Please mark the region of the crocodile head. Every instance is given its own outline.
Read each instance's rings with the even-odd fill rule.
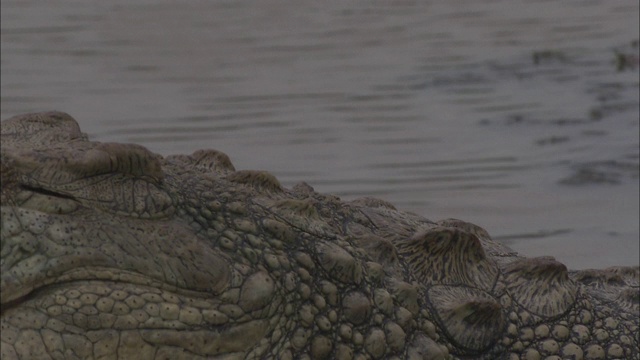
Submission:
[[[491,239],[484,229],[458,220],[432,221],[400,211],[384,201],[368,198],[345,202],[333,196],[320,194],[304,183],[285,190],[270,173],[255,171],[236,171],[227,156],[215,150],[200,150],[191,155],[161,157],[138,145],[90,142],[72,117],[64,113],[52,112],[17,116],[2,122],[1,181],[2,359],[63,358],[181,359],[321,358],[354,359],[388,358],[433,359],[638,359],[638,267],[571,272],[551,257],[525,258]]]

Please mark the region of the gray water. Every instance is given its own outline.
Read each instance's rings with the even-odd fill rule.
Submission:
[[[350,199],[365,195],[380,197],[434,220],[453,216],[484,226],[493,236],[528,256],[552,255],[574,268],[639,264],[639,156],[638,1],[343,1],[316,2],[154,1],[61,1],[1,0],[1,119],[21,113],[56,109],[71,113],[94,140],[140,143],[161,154],[188,153],[200,148],[216,148],[229,154],[237,168],[271,170],[286,187],[304,180],[317,190]]]

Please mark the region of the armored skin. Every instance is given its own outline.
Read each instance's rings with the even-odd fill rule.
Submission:
[[[334,196],[317,193],[305,182],[285,189],[272,174],[260,171],[236,171],[228,156],[216,150],[199,150],[192,154],[162,157],[138,145],[90,142],[72,117],[59,111],[21,115],[2,121],[1,140],[1,323],[2,359],[471,359],[639,359],[639,267],[618,267],[601,270],[570,271],[552,257],[527,258],[492,240],[483,228],[454,218],[435,222],[400,210],[382,200],[366,198],[345,202]]]

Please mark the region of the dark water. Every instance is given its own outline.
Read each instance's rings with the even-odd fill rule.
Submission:
[[[229,154],[237,168],[271,170],[286,186],[305,180],[320,191],[338,194],[347,199],[365,195],[380,197],[432,219],[455,217],[475,222],[520,252],[531,256],[552,255],[574,268],[639,264],[639,154],[638,1],[421,1],[276,2],[134,1],[93,2],[2,0],[1,113],[3,119],[19,113],[56,109],[71,113],[94,139],[101,141],[137,142],[161,154],[189,153],[199,148],[216,148]]]

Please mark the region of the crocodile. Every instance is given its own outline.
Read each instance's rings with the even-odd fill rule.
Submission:
[[[226,153],[214,150],[199,150],[190,155],[160,156],[137,144],[91,142],[70,114],[52,111],[15,116],[2,122],[1,137],[1,359],[514,359],[640,359],[639,344],[640,267],[614,267],[601,270],[571,271],[551,256],[528,258],[491,239],[486,229],[458,219],[432,221],[413,213],[400,211],[384,200],[366,197],[349,201],[317,192],[305,182],[285,189],[275,177],[266,171],[236,170]]]

